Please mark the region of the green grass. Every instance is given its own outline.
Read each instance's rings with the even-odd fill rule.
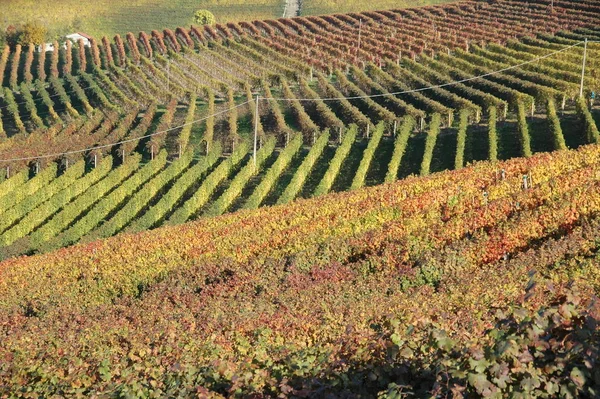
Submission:
[[[199,9],[207,9],[214,13],[217,23],[282,17],[285,0],[174,0],[170,1],[146,0],[117,1],[113,0],[98,0],[91,2],[82,2],[78,0],[41,0],[37,1],[25,0],[3,0],[2,5],[3,11],[0,16],[0,29],[5,30],[8,25],[19,25],[31,21],[36,21],[47,27],[52,35],[64,35],[78,30],[99,38],[105,35],[111,37],[118,33],[122,35],[128,32],[150,31],[154,29],[173,28],[180,26],[192,25],[194,12]]]
[[[37,22],[47,27],[52,38],[58,38],[66,34],[81,31],[98,38],[131,32],[158,30],[193,25],[193,13],[199,9],[207,9],[214,13],[218,23],[248,20],[278,18],[282,16],[286,0],[174,0],[170,1],[150,0],[133,0],[129,1],[99,0],[91,2],[82,2],[78,0],[3,0],[2,5],[3,12],[0,16],[0,29],[5,30],[8,25],[19,25],[29,22]],[[367,3],[356,0],[303,0],[301,15],[311,15],[369,10],[413,7],[451,2],[447,0],[375,0]]]
[[[452,0],[374,0],[367,2],[360,0],[303,0],[301,15],[313,15],[339,13],[358,12],[368,10],[372,10],[393,9],[415,7],[438,4],[453,2]]]

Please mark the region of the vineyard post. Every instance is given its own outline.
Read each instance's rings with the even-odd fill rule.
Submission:
[[[182,154],[182,148],[181,143],[179,143],[178,148],[178,159],[180,159]]]
[[[125,151],[123,148],[122,153],[122,161],[124,164],[125,160]]]
[[[7,166],[6,169],[6,177],[7,179],[10,178],[10,166]]]
[[[94,154],[94,160],[93,165],[94,163],[94,168],[98,167],[97,166],[97,154]]]
[[[366,132],[366,136],[367,140],[369,138],[370,130],[370,125],[371,124],[367,123]]]
[[[255,120],[254,133],[253,154],[253,158],[254,168],[256,168],[257,158],[257,144],[258,132],[259,110],[259,97],[258,93],[256,97],[255,112]]]
[[[582,71],[580,89],[580,97],[583,97],[583,88],[584,84],[585,68],[587,52],[587,44],[588,40],[589,39],[585,38],[584,43],[584,50],[582,67]]]
[[[393,132],[393,137],[397,136],[396,135],[397,129],[397,120],[394,121]]]

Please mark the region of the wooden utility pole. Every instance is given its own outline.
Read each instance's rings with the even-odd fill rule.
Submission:
[[[585,38],[584,43],[584,50],[582,67],[582,71],[580,89],[580,97],[583,97],[583,89],[584,85],[585,69],[587,53],[587,44],[588,40],[589,39]]]
[[[255,122],[253,150],[253,158],[254,168],[256,168],[257,160],[257,144],[258,134],[259,112],[259,95],[256,96],[255,115]]]
[[[168,85],[168,90],[170,93],[170,61],[168,58],[167,63],[167,69]]]
[[[357,50],[356,54],[355,61],[358,59],[359,51],[360,51],[361,43],[362,19],[359,19],[359,28],[358,41]]]

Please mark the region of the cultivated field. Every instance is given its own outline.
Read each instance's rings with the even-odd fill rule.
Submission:
[[[193,15],[196,10],[207,9],[213,13],[219,22],[225,22],[272,18],[278,18],[282,16],[285,4],[284,0],[176,0],[172,1],[142,0],[126,1],[100,0],[92,2],[83,2],[75,0],[43,0],[34,2],[27,0],[6,0],[1,3],[4,11],[0,17],[0,29],[12,24],[22,24],[29,21],[36,21],[47,27],[52,33],[63,35],[79,31],[98,37],[106,35],[111,37],[117,34],[123,35],[130,31],[137,31],[188,26],[193,23]]]
[[[574,21],[567,12],[545,15],[545,8],[524,8],[516,1],[490,6],[476,3],[390,12],[363,12],[362,45],[357,48],[356,14],[262,21],[210,27],[159,31],[94,42],[91,48],[79,47],[41,55],[29,47],[4,50],[0,71],[6,86],[0,103],[4,136],[0,151],[9,179],[1,197],[4,217],[0,225],[3,257],[48,251],[82,241],[87,242],[125,231],[131,232],[264,205],[284,204],[299,197],[309,197],[389,182],[406,176],[460,168],[475,161],[506,159],[598,142],[597,111],[578,96],[583,37],[600,38],[600,31],[584,28],[598,19],[596,14],[574,10],[580,17]],[[529,13],[547,19],[545,27],[572,25],[575,31],[518,39],[519,35],[535,33],[541,25],[528,23]],[[584,83],[588,88],[598,87],[599,45],[588,44],[588,71]],[[522,66],[479,79],[424,91],[410,90],[484,74],[524,62]],[[488,35],[485,25],[496,26],[495,14],[524,15],[521,25],[508,24]],[[258,132],[256,165],[252,154],[254,129]],[[465,22],[476,17],[480,28],[472,29]],[[257,124],[255,96],[260,96]],[[376,96],[387,92],[407,92],[390,96]],[[356,37],[341,32],[354,28]],[[529,64],[532,58],[552,55]]]
[[[351,0],[302,0],[302,10],[301,15],[306,16],[313,15],[339,13],[344,13],[359,12],[369,10],[380,10],[418,7],[437,4],[448,3],[448,0],[377,0],[373,1]]]
[[[34,2],[27,0],[7,0],[2,3],[3,10],[10,10],[0,15],[0,29],[5,29],[9,24],[17,25],[35,21],[45,26],[50,30],[50,34],[59,36],[80,31],[99,38],[105,35],[111,37],[117,34],[124,35],[128,32],[148,31],[166,28],[173,29],[178,26],[188,26],[193,24],[193,15],[196,10],[206,9],[212,12],[220,23],[256,20],[260,19],[281,18],[285,7],[285,0],[177,0],[171,1],[145,0],[123,1],[101,0],[86,3],[74,0],[62,0],[58,1],[44,0]],[[303,2],[302,15],[310,15],[341,12],[359,12],[365,10],[412,7],[432,4],[447,3],[451,0],[435,0],[403,1],[377,0],[366,3],[348,1],[338,2],[313,0]]]
[[[0,396],[239,397],[596,397],[598,393],[598,308],[591,299],[600,294],[598,219],[600,212],[600,109],[592,96],[600,87],[600,1],[534,1],[501,0],[493,2],[466,2],[416,8],[161,29],[97,38],[86,48],[81,41],[56,52],[37,52],[30,46],[3,49],[0,61],[0,295]]]

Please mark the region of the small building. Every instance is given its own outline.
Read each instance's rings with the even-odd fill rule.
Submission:
[[[45,51],[48,52],[48,51],[52,52],[55,50],[54,45],[53,43],[46,43],[45,46]],[[37,48],[37,52],[42,52],[44,49],[42,45],[38,45]]]
[[[82,39],[85,47],[91,47],[91,36],[81,32],[77,32],[65,36],[65,39],[70,40],[76,46],[81,38]],[[52,43],[45,43],[45,50],[51,52],[55,51],[54,44]],[[42,51],[42,45],[37,46],[37,51],[40,52]],[[66,45],[63,41],[62,48],[66,50]]]
[[[91,47],[91,36],[81,32],[77,32],[77,33],[70,34],[65,36],[67,40],[69,40],[76,44],[78,43],[80,39],[83,40],[85,47]]]

